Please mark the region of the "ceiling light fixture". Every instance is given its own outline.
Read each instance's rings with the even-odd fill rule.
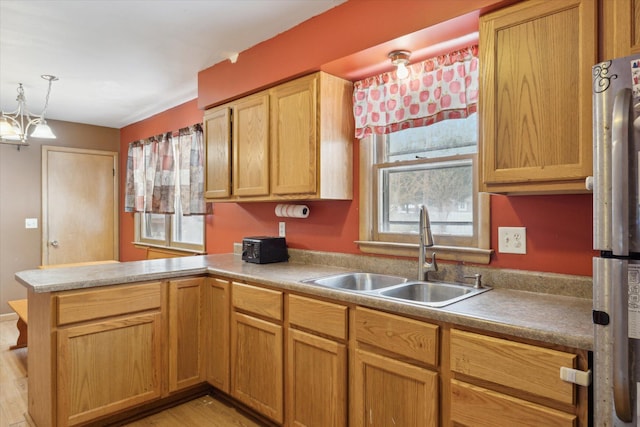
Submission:
[[[56,138],[51,129],[47,124],[44,116],[48,105],[52,82],[59,79],[51,75],[42,75],[41,77],[49,82],[43,112],[39,115],[32,114],[27,109],[26,100],[22,83],[19,83],[17,90],[17,98],[18,106],[16,110],[8,113],[3,111],[0,117],[0,134],[1,142],[17,145],[19,150],[20,145],[27,145],[27,137],[52,139]],[[32,127],[34,128],[29,136],[29,131]]]
[[[411,53],[410,51],[402,50],[397,50],[389,53],[388,55],[393,65],[397,66],[396,74],[399,79],[403,79],[409,76],[409,71],[407,67]]]

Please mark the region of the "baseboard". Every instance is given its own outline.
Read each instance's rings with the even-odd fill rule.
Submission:
[[[12,313],[0,314],[0,322],[5,321],[16,321],[18,318],[17,314],[14,312]]]

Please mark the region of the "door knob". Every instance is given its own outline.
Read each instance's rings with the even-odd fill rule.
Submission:
[[[59,242],[57,240],[53,240],[49,242],[50,246],[56,247],[56,249],[59,245]]]

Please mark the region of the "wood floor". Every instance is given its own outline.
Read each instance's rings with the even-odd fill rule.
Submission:
[[[25,419],[24,415],[27,411],[27,348],[23,348],[14,350],[9,350],[10,346],[16,343],[18,335],[15,319],[8,321],[0,321],[0,427],[25,427],[29,426]]]
[[[29,427],[24,415],[27,411],[27,348],[9,350],[10,345],[15,344],[18,334],[14,321],[0,321],[0,427]],[[145,427],[149,426],[166,427],[182,426],[197,427],[258,427],[262,426],[239,412],[234,408],[210,396],[203,396],[178,406],[125,425],[129,427]]]

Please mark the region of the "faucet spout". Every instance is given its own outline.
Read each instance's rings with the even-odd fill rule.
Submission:
[[[431,262],[428,262],[426,258],[426,248],[434,245],[433,235],[432,235],[428,211],[426,206],[420,205],[419,227],[420,231],[419,256],[418,265],[418,280],[423,281],[428,280],[427,275],[429,271],[438,271],[435,251],[431,257]]]
[[[431,247],[434,243],[432,234],[431,230],[429,214],[426,205],[420,205],[420,216],[419,221],[420,231],[421,245],[425,247]]]

